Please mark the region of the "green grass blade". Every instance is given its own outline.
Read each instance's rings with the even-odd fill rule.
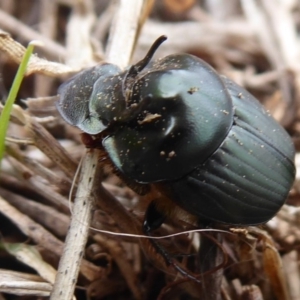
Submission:
[[[22,60],[15,77],[7,99],[0,116],[0,167],[5,151],[5,140],[6,134],[8,127],[11,111],[14,103],[21,84],[25,73],[27,68],[28,63],[33,51],[34,47],[36,44],[36,42],[31,42],[28,46]]]

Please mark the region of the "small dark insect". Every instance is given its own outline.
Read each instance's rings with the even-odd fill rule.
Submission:
[[[177,206],[203,222],[216,222],[239,225],[252,225],[266,222],[274,216],[284,203],[293,182],[295,174],[293,144],[289,136],[252,95],[226,77],[218,75],[214,69],[197,57],[186,54],[174,54],[150,63],[151,58],[158,47],[166,39],[163,35],[155,41],[145,58],[125,71],[120,70],[116,65],[106,63],[81,72],[59,88],[60,99],[57,108],[65,120],[88,134],[101,136],[101,144],[123,180],[132,187],[139,186],[135,190],[145,192],[154,188],[160,196],[150,205],[145,217],[144,228],[146,232],[158,228]]]

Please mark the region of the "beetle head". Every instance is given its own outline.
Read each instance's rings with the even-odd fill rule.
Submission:
[[[138,102],[137,97],[132,97],[132,87],[136,81],[136,77],[142,72],[149,63],[155,52],[161,44],[166,40],[166,36],[160,36],[153,44],[144,58],[136,64],[131,66],[127,71],[123,72],[116,65],[105,63],[83,71],[73,77],[68,81],[60,86],[59,91],[60,98],[57,104],[57,109],[65,120],[72,125],[76,126],[88,134],[97,134],[103,131],[111,124],[117,121],[125,121],[134,118],[140,111],[143,107],[137,106]],[[151,95],[146,98],[149,100]]]

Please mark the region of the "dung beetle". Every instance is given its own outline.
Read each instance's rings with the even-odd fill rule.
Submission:
[[[166,215],[171,215],[173,208],[177,207],[204,222],[213,222],[237,225],[252,225],[264,223],[271,219],[283,205],[294,180],[295,173],[293,144],[288,134],[250,93],[229,79],[220,75],[209,65],[197,57],[187,54],[175,54],[150,62],[154,53],[166,37],[162,36],[156,40],[143,60],[123,71],[114,64],[104,63],[79,73],[59,88],[60,98],[56,106],[63,118],[89,135],[100,136],[99,148],[103,147],[117,172],[126,183],[142,193],[154,188],[157,192],[158,197],[149,207],[145,217],[144,230],[149,231],[158,227],[163,223]]]

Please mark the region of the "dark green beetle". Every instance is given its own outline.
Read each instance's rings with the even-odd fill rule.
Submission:
[[[155,186],[164,198],[168,198],[186,211],[204,221],[213,221],[230,224],[244,225],[264,223],[273,217],[284,203],[293,182],[295,174],[293,144],[289,136],[252,95],[230,80],[217,74],[215,70],[199,58],[186,54],[174,54],[158,60],[150,65],[150,59],[157,48],[166,38],[161,36],[154,44],[145,58],[125,71],[112,64],[104,64],[82,72],[60,87],[59,91],[60,97],[57,107],[64,119],[91,135],[101,135],[101,143],[115,167],[126,181],[148,186]],[[150,213],[146,213],[145,229],[150,230],[159,226],[164,220],[164,212],[154,217]],[[149,211],[155,213],[155,208],[152,204]]]

